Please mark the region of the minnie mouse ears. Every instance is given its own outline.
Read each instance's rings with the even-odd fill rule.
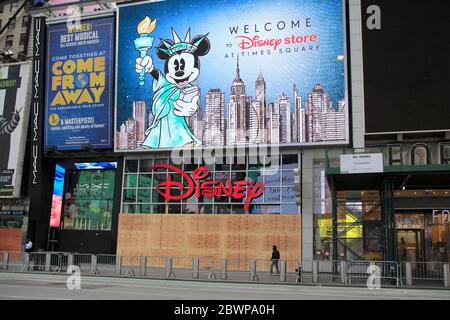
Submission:
[[[161,42],[162,43],[158,46],[158,50],[164,52],[163,56],[167,56],[166,59],[168,59],[174,55],[184,53],[196,54],[200,56],[207,54],[209,51],[210,45],[209,41],[207,37],[210,34],[196,36],[190,42],[190,27],[188,30],[184,39],[182,41],[176,32],[172,27],[172,32],[173,40],[165,39],[160,38]]]

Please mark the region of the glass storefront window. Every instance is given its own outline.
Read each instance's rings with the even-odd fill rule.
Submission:
[[[147,214],[151,212],[151,205],[149,204],[145,204],[141,205],[138,205],[138,213],[145,214]]]
[[[343,259],[350,260],[354,259],[375,260],[382,260],[383,251],[382,246],[381,209],[380,204],[379,191],[370,191],[340,192],[337,193],[337,231],[338,238],[337,255],[339,259]],[[313,199],[314,221],[314,259],[321,260],[326,260],[333,259],[333,234],[332,211],[332,196],[325,175],[325,160],[314,160],[313,167]]]
[[[267,187],[265,188],[264,197],[264,201],[269,203],[274,202],[280,202],[280,196],[281,188],[277,187]]]
[[[282,210],[281,210],[283,214],[297,214],[298,206],[297,207],[296,203],[283,203],[282,206]]]
[[[137,202],[146,203],[150,203],[151,195],[151,189],[138,189],[138,198]]]
[[[125,166],[125,172],[128,173],[136,173],[138,170],[138,160],[127,160]]]
[[[153,159],[144,159],[140,161],[140,172],[150,172],[153,170],[149,169],[153,166]]]
[[[443,216],[439,214],[433,215],[432,210],[424,210],[417,213],[403,212],[399,212],[395,215],[397,244],[397,261],[408,261],[413,262],[418,261],[441,262],[446,262],[450,261],[450,228],[447,220],[443,220]]]
[[[174,182],[180,183],[184,186],[183,193],[188,192],[188,180],[176,172],[160,168],[152,171],[148,169],[154,164],[171,164],[182,170],[192,177],[193,171],[199,167],[200,159],[185,159],[185,163],[179,164],[167,158],[144,158],[138,159],[132,158],[125,161],[122,203],[122,213],[132,213],[209,214],[244,214],[244,199],[238,199],[224,195],[213,198],[202,196],[168,202],[155,187],[169,178]],[[247,157],[231,157],[217,158],[215,164],[201,164],[209,169],[209,175],[205,180],[214,180],[227,186],[227,179],[234,183],[238,181],[246,181],[250,183],[263,182],[266,188],[263,195],[253,200],[249,210],[249,214],[297,214],[298,210],[295,197],[294,186],[294,169],[301,167],[298,153],[273,157],[266,157],[262,159]],[[181,191],[174,187],[170,195],[180,195]]]
[[[281,176],[279,171],[264,171],[263,175],[264,177],[264,184],[267,186],[280,186],[281,180]]]
[[[282,203],[291,202],[295,202],[295,192],[293,187],[285,187],[281,188],[281,201]]]
[[[282,158],[282,167],[283,171],[286,170],[292,170],[296,168],[298,168],[298,160],[296,155],[283,155]]]
[[[136,202],[136,189],[124,189],[123,196],[123,202],[128,202],[128,203],[132,202]]]
[[[136,205],[132,204],[126,204],[122,206],[123,210],[123,213],[129,213],[127,214],[137,213],[136,209]]]
[[[139,188],[148,188],[152,187],[152,174],[141,174],[139,177]]]
[[[137,184],[137,174],[129,174],[125,175],[125,188],[136,188]]]
[[[264,205],[262,208],[262,213],[267,214],[280,214],[281,210],[280,205]]]
[[[63,229],[90,230],[111,230],[112,215],[112,211],[114,199],[114,192],[115,170],[82,170],[80,171],[71,171],[68,173],[67,190],[64,197],[64,210]],[[124,193],[124,198],[130,202],[135,199],[135,189],[131,189]]]
[[[179,204],[172,204],[172,203],[168,205],[168,213],[173,214],[180,214],[181,212],[181,205]]]

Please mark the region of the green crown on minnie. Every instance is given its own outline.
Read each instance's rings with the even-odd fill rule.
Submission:
[[[190,43],[190,27],[187,32],[184,40],[182,41],[174,29],[172,27],[173,43],[166,42],[168,41],[160,38],[161,42],[165,45],[166,48],[157,47],[157,48],[170,56],[170,57],[176,55],[176,54],[187,53],[193,54],[197,49],[199,44],[206,38],[209,33],[203,36],[198,40],[194,43]]]

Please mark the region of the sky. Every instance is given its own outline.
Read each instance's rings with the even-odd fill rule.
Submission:
[[[134,45],[134,39],[138,37],[136,26],[146,16],[157,19],[156,28],[153,32],[154,46],[148,53],[152,58],[157,69],[164,70],[164,62],[155,56],[159,38],[171,39],[171,27],[175,29],[181,38],[191,29],[191,36],[208,34],[211,44],[211,50],[206,56],[200,57],[201,66],[199,83],[202,93],[202,107],[208,89],[219,88],[225,92],[225,104],[229,99],[231,82],[235,79],[236,65],[236,54],[244,53],[240,58],[241,79],[246,83],[247,96],[255,96],[254,83],[260,71],[265,78],[267,90],[267,103],[274,102],[279,94],[284,93],[292,98],[292,88],[295,83],[304,100],[315,84],[320,83],[331,96],[336,108],[338,99],[345,97],[344,62],[336,57],[344,54],[344,32],[341,0],[298,0],[276,1],[254,0],[169,0],[165,1],[120,7],[119,13],[118,56],[118,101],[118,126],[132,114],[132,101],[139,100],[151,101],[151,77],[147,76],[145,85],[140,87],[135,69],[135,60],[139,54]],[[302,52],[304,44],[286,45],[282,44],[276,49],[267,47],[242,50],[238,45],[237,34],[230,34],[230,28],[239,28],[238,34],[250,37],[257,35],[264,39],[283,39],[293,35],[297,36],[316,35],[318,40],[313,45],[319,45],[319,49],[308,51],[310,43],[305,46],[307,50]],[[282,20],[287,27],[283,30],[278,30],[275,25]],[[291,21],[300,21],[300,27],[291,28]],[[264,27],[267,23],[271,23],[272,31],[265,31]],[[270,54],[261,55],[260,50],[270,50]],[[243,33],[246,24],[248,33]],[[286,53],[288,47],[292,52]],[[307,27],[307,19],[311,26]],[[255,50],[258,54],[252,55]],[[279,53],[280,48],[284,54]]]

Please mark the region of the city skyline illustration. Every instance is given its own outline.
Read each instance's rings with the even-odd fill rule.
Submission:
[[[259,0],[230,0],[222,1],[200,0],[187,0],[182,2],[166,1],[125,6],[119,9],[117,72],[117,128],[132,114],[132,102],[140,100],[150,103],[152,98],[152,77],[146,74],[145,83],[142,87],[135,71],[135,62],[139,54],[135,47],[134,40],[138,37],[137,26],[146,16],[156,20],[156,26],[151,35],[154,39],[153,46],[146,53],[152,57],[155,68],[164,72],[164,61],[157,57],[156,48],[162,39],[172,39],[172,27],[182,38],[189,29],[192,38],[197,35],[208,35],[211,45],[210,53],[200,58],[200,72],[198,84],[203,93],[212,88],[220,88],[228,98],[230,94],[230,80],[234,79],[236,59],[239,55],[242,78],[248,86],[253,83],[261,71],[267,83],[267,101],[274,101],[280,93],[289,94],[294,83],[304,100],[315,84],[320,83],[326,88],[334,102],[345,95],[345,47],[342,0],[287,0],[282,3]],[[314,42],[287,45],[283,43],[276,48],[266,46],[248,49],[240,49],[238,36],[252,37],[257,35],[264,39],[284,38],[294,36],[316,35],[318,39]],[[286,27],[279,31],[276,26],[281,21]],[[264,26],[271,22],[271,31],[265,31]],[[229,30],[239,30],[235,34]]]
[[[313,85],[305,100],[301,95],[295,83],[291,89],[291,94],[280,93],[275,101],[267,101],[267,84],[261,71],[253,83],[249,84],[242,80],[242,75],[239,58],[237,58],[234,80],[230,84],[230,97],[226,98],[225,91],[220,88],[213,88],[201,92],[198,111],[192,116],[188,118],[188,124],[192,131],[202,142],[204,146],[221,146],[270,143],[279,144],[344,141],[346,139],[347,115],[347,108],[345,97],[341,97],[338,101],[333,101],[326,89],[320,84]],[[145,131],[152,123],[151,103],[144,100],[137,100],[132,102],[132,112],[126,120],[122,123],[116,133],[116,144],[118,149],[126,150],[139,149],[145,137]]]

